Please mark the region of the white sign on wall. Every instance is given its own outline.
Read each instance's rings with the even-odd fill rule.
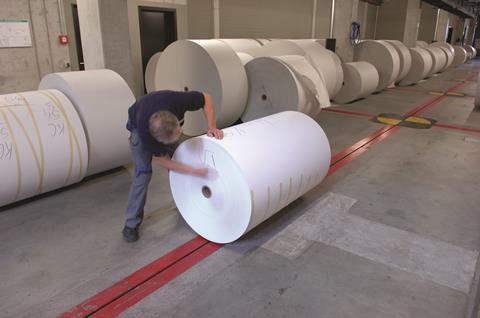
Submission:
[[[0,48],[15,47],[31,47],[32,45],[29,24],[28,20],[0,20]]]

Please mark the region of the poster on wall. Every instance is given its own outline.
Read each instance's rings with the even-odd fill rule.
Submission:
[[[28,20],[0,20],[0,48],[26,47],[31,47],[32,45],[29,24]]]

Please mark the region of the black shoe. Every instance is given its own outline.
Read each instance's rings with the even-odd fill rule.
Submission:
[[[137,241],[139,237],[138,230],[137,228],[132,228],[125,226],[122,232],[124,239],[128,242],[133,242]]]

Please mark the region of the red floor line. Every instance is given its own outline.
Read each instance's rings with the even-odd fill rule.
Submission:
[[[323,111],[346,114],[355,116],[366,117],[370,117],[372,118],[376,116],[374,115],[365,113],[349,111],[344,110],[336,108],[328,107],[330,108],[325,108],[321,110]]]
[[[202,260],[221,248],[223,245],[209,242],[198,235],[197,237],[142,268],[109,288],[101,292],[71,309],[60,316],[61,318],[84,317],[115,317],[130,307],[177,277]],[[380,129],[331,158],[332,163],[328,172],[329,176],[356,158],[367,150],[373,145],[380,142],[398,130],[399,126],[389,126]],[[410,115],[419,113],[436,104],[443,96],[439,96],[417,107],[408,113]],[[453,91],[465,83],[460,83],[447,91]]]
[[[183,273],[222,247],[224,244],[216,244],[210,242],[179,261],[175,265],[168,268],[153,277],[144,284],[126,294],[110,303],[106,306],[89,317],[96,318],[104,318],[115,317],[157,290]]]
[[[462,131],[469,132],[480,133],[480,128],[466,127],[448,124],[438,123],[437,123],[433,126],[436,127],[445,128],[449,129]]]
[[[97,311],[104,306],[113,301],[117,298],[144,283],[157,274],[166,268],[177,262],[208,243],[208,241],[199,236],[198,236],[142,268],[108,288],[95,295],[61,315],[60,318],[87,317]]]

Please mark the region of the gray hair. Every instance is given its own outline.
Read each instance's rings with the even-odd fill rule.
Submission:
[[[177,118],[173,113],[166,111],[159,111],[150,116],[149,122],[149,130],[151,135],[158,141],[164,143],[170,143],[176,140],[173,140],[177,132],[180,127],[179,122]]]

